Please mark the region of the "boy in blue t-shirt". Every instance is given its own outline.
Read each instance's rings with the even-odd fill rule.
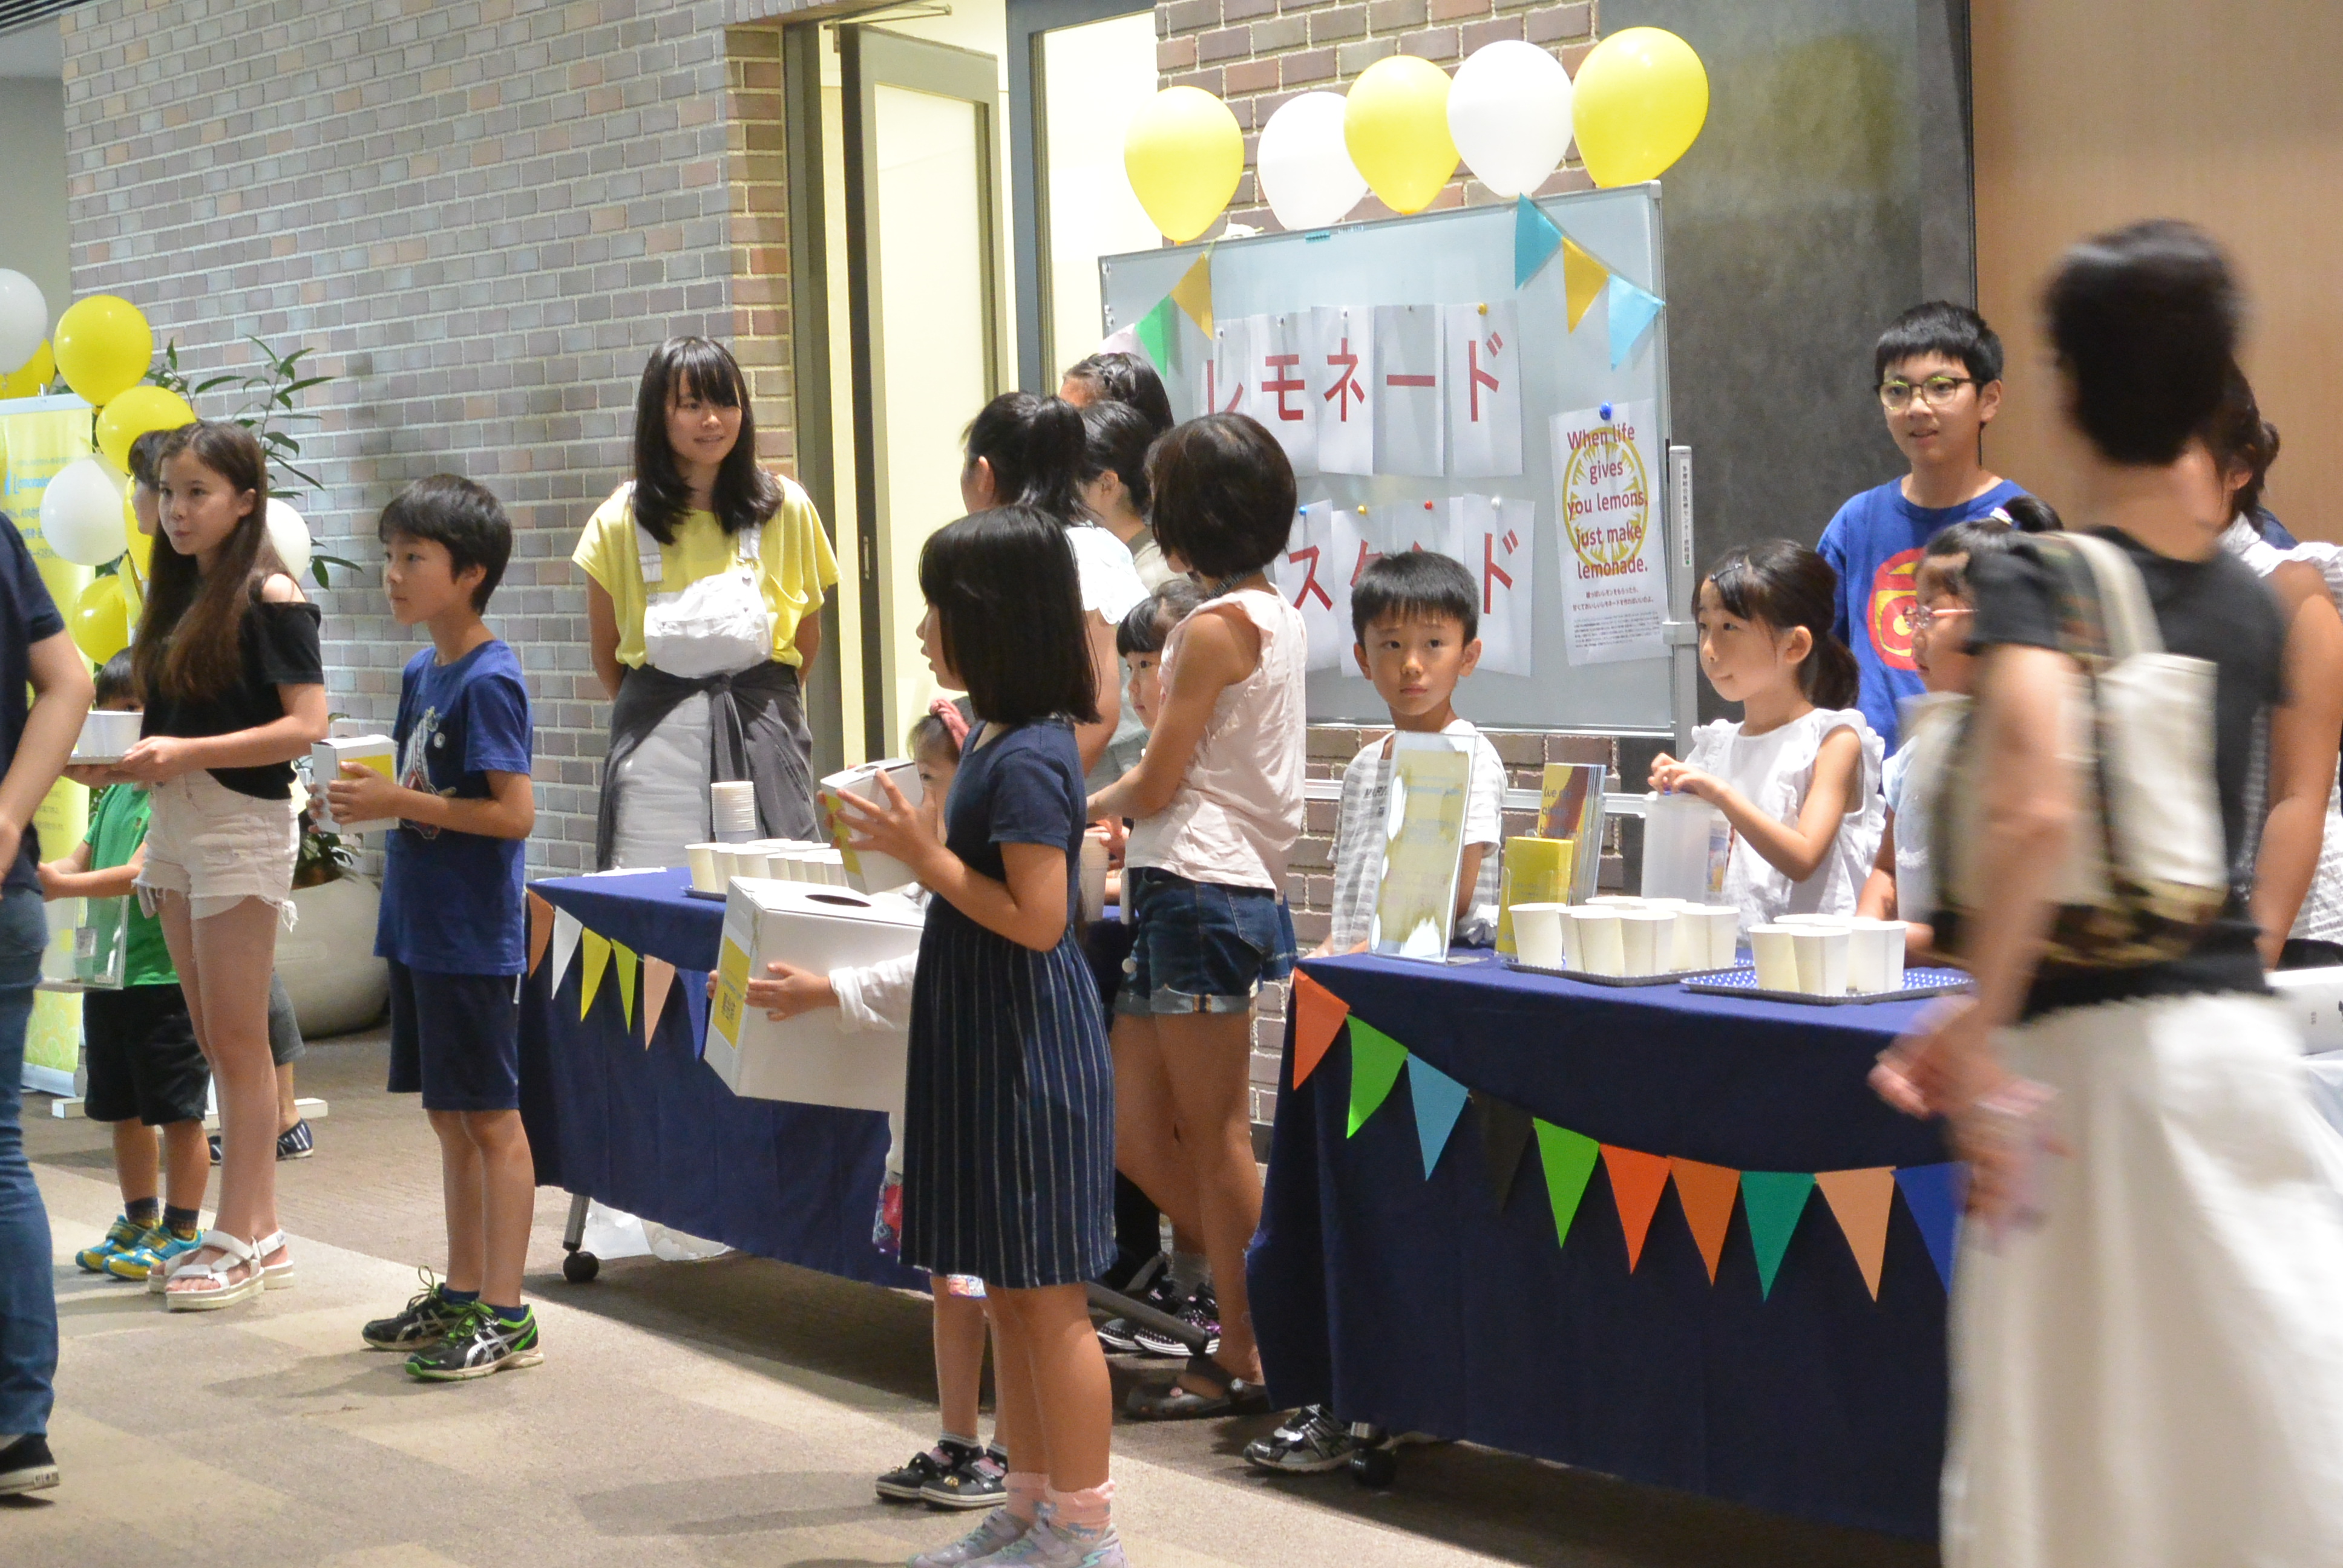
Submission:
[[[518,1110],[518,982],[526,967],[524,843],[533,828],[532,719],[523,673],[513,649],[489,633],[480,616],[510,557],[511,528],[495,498],[473,481],[442,474],[411,484],[381,515],[377,532],[386,548],[385,588],[395,619],[428,628],[433,643],[406,665],[394,737],[399,747],[397,781],[350,764],[327,789],[336,816],[348,821],[396,817],[400,825],[388,835],[376,951],[391,968],[391,1092],[419,1092],[441,1148],[448,1241],[447,1273],[394,1316],[365,1325],[369,1347],[408,1352],[407,1372],[430,1382],[461,1380],[536,1364],[542,1359],[534,1313],[521,1302],[521,1279],[534,1203],[533,1160]]]
[[[1988,516],[2025,491],[1983,467],[1981,433],[2000,408],[2003,352],[1999,338],[1976,311],[1940,300],[1915,307],[1892,322],[1875,346],[1875,371],[1888,432],[1909,464],[1908,474],[1846,500],[1825,530],[1816,549],[1838,574],[1835,635],[1855,653],[1860,677],[1859,708],[1892,752],[1898,743],[1898,703],[1924,690],[1913,653],[1914,582],[1922,554],[1933,537],[1956,523]]]

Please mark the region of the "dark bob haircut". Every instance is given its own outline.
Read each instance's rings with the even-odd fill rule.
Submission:
[[[1211,584],[1230,582],[1263,570],[1283,552],[1296,515],[1296,484],[1289,459],[1265,427],[1243,414],[1212,414],[1179,425],[1155,443],[1148,458],[1148,477],[1153,498],[1151,520],[1159,546]]]
[[[995,507],[1020,505],[1034,508],[1070,525],[1081,518],[1077,485],[1084,456],[1085,434],[1081,411],[1061,399],[1017,391],[1001,394],[986,404],[964,431],[965,458],[970,467],[981,457],[992,474]]]
[[[1151,502],[1146,472],[1147,453],[1159,432],[1143,414],[1128,404],[1101,399],[1081,409],[1086,441],[1079,476],[1084,483],[1093,483],[1109,472],[1117,476],[1127,492],[1132,510],[1144,517]]]
[[[1166,390],[1155,368],[1142,356],[1122,351],[1092,354],[1069,368],[1062,378],[1081,387],[1095,400],[1113,402],[1135,408],[1148,420],[1151,436],[1160,436],[1173,427],[1174,419]]]
[[[719,465],[710,508],[728,536],[767,522],[781,506],[780,485],[757,462],[755,422],[745,377],[729,349],[702,337],[667,339],[649,358],[639,381],[633,445],[632,518],[663,545],[675,543],[676,529],[690,508],[689,491],[667,436],[669,404],[695,399],[740,410],[737,441]]]
[[[1118,626],[1116,635],[1117,653],[1121,658],[1161,653],[1172,628],[1207,601],[1203,591],[1187,578],[1173,578],[1158,586],[1148,597],[1131,607]]]
[[[2106,459],[2118,465],[2159,467],[2175,462],[2191,440],[2209,431],[2234,367],[2243,304],[2222,251],[2205,231],[2177,220],[2150,220],[2081,242],[2066,251],[2045,294],[2049,336],[2067,385],[2069,418]]]
[[[1413,549],[1381,557],[1369,566],[1352,588],[1352,615],[1355,639],[1363,646],[1370,628],[1378,620],[1395,616],[1403,620],[1452,618],[1461,622],[1463,642],[1470,643],[1478,634],[1479,596],[1469,570],[1453,558],[1437,552]]]
[[[966,686],[973,710],[983,720],[1011,727],[1061,716],[1083,724],[1097,722],[1096,679],[1072,549],[1062,522],[1031,506],[1007,506],[963,517],[930,536],[921,550],[918,572],[921,592],[939,615],[941,648]]]
[[[1979,388],[2001,378],[2005,356],[2000,339],[1983,317],[1972,308],[1945,301],[1930,301],[1906,310],[1883,332],[1875,347],[1875,384],[1884,382],[1892,367],[1907,359],[1934,354],[1960,360]]]
[[[508,563],[513,536],[507,515],[493,494],[469,478],[441,473],[411,483],[385,508],[378,519],[377,537],[386,546],[400,537],[436,542],[447,550],[451,576],[458,576],[476,566],[483,568],[483,577],[471,594],[474,613],[484,611]]]
[[[1812,651],[1799,666],[1800,684],[1806,697],[1819,708],[1845,709],[1855,701],[1860,679],[1854,655],[1834,634],[1837,574],[1825,559],[1813,550],[1785,539],[1775,539],[1728,551],[1704,575],[1726,613],[1741,620],[1765,625],[1777,637],[1804,626],[1812,638]]]

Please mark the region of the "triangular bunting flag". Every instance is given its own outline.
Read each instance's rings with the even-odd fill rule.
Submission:
[[[549,947],[553,966],[548,988],[548,998],[558,991],[581,939],[582,926],[575,916],[557,908]]]
[[[1354,1018],[1349,1021],[1352,1050],[1352,1082],[1346,1137],[1354,1135],[1388,1097],[1408,1056],[1404,1048],[1390,1036]]]
[[[703,1056],[708,1022],[709,1002],[704,983],[686,983],[675,986],[675,992],[682,997],[686,1010],[688,1041],[695,1056]]]
[[[1169,296],[1157,303],[1132,328],[1140,351],[1160,373],[1170,364],[1170,353],[1178,317],[1178,307]]]
[[[1425,1178],[1429,1181],[1464,1105],[1468,1091],[1462,1084],[1413,1054],[1407,1059],[1411,1092]]]
[[[631,1032],[634,1023],[634,1012],[638,979],[638,955],[624,944],[613,942],[612,946],[615,967],[622,1001],[622,1015],[627,1027]]]
[[[1966,1168],[1960,1162],[1946,1162],[1896,1170],[1895,1178],[1922,1236],[1943,1284],[1949,1291],[1956,1249],[1959,1224],[1965,1201]]]
[[[1730,1221],[1741,1174],[1733,1169],[1673,1157],[1668,1161],[1686,1219],[1714,1286]]]
[[[1569,328],[1575,331],[1584,317],[1604,293],[1611,276],[1609,269],[1572,241],[1565,238],[1563,243],[1567,317]]]
[[[1210,248],[1208,246],[1167,296],[1197,325],[1208,341],[1213,337],[1214,325]]]
[[[1601,1151],[1594,1140],[1540,1120],[1533,1121],[1557,1233],[1558,1245],[1564,1244]]]
[[[583,967],[582,971],[579,1012],[581,1020],[588,1016],[610,956],[609,940],[588,929],[582,932],[580,942]]]
[[[1612,368],[1618,369],[1629,357],[1663,307],[1664,300],[1613,274],[1605,288]]]
[[[1135,327],[1124,327],[1108,335],[1093,352],[1098,355],[1115,353],[1143,353],[1143,348]]]
[[[1896,1187],[1895,1171],[1890,1167],[1815,1173],[1815,1182],[1822,1190],[1845,1237],[1873,1299],[1877,1300],[1885,1248],[1886,1229]]]
[[[1349,1004],[1308,975],[1298,971],[1293,978],[1290,998],[1294,1010],[1295,1034],[1292,1087],[1298,1089],[1320,1063],[1348,1015]]]
[[[1652,1218],[1669,1178],[1669,1162],[1665,1158],[1604,1144],[1600,1149],[1610,1179],[1626,1243],[1630,1273],[1637,1267]]]
[[[529,925],[529,943],[527,971],[533,975],[541,963],[549,946],[554,920],[554,908],[541,896],[530,891],[527,896]]]
[[[665,1003],[676,977],[676,966],[663,960],[647,956],[643,960],[642,994],[641,1004],[642,1036],[646,1049],[649,1045],[663,1014]]]
[[[1740,1187],[1761,1283],[1761,1299],[1766,1297],[1815,1185],[1814,1176],[1805,1173],[1745,1171],[1741,1177]]]
[[[1528,284],[1564,242],[1560,230],[1525,193],[1517,198],[1514,235],[1514,261],[1517,289]]]
[[[1497,1209],[1501,1213],[1509,1202],[1525,1147],[1533,1135],[1533,1118],[1525,1111],[1476,1091],[1471,1096],[1480,1114],[1485,1167]]]

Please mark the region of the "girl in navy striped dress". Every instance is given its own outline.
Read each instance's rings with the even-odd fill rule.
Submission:
[[[1100,1001],[1074,932],[1080,849],[1086,823],[1083,774],[1072,725],[1095,721],[1095,684],[1072,551],[1061,524],[1033,508],[1011,506],[960,518],[930,538],[920,558],[922,648],[940,685],[967,692],[979,720],[943,808],[944,836],[887,780],[884,806],[838,797],[861,848],[898,856],[931,892],[914,987],[905,1120],[902,1261],[932,1272],[982,1278],[994,1317],[999,1434],[1009,1452],[1008,1503],[963,1540],[913,1559],[913,1567],[1121,1568],[1125,1561],[1110,1521],[1111,1396],[1105,1362],[1088,1315],[1085,1284],[1112,1262],[1113,1079]]]

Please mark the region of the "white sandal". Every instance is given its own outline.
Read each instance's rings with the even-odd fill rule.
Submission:
[[[186,1264],[177,1271],[165,1292],[166,1309],[172,1312],[216,1310],[244,1301],[266,1289],[266,1276],[258,1253],[248,1242],[219,1229],[206,1231],[197,1250],[186,1255],[192,1259],[206,1250],[222,1254],[216,1261]],[[238,1267],[249,1270],[243,1281],[231,1281],[227,1276]]]
[[[263,1259],[282,1249],[287,1253],[280,1262],[262,1264],[265,1291],[275,1291],[291,1288],[296,1282],[295,1269],[286,1233],[281,1229],[254,1242],[255,1259]]]

